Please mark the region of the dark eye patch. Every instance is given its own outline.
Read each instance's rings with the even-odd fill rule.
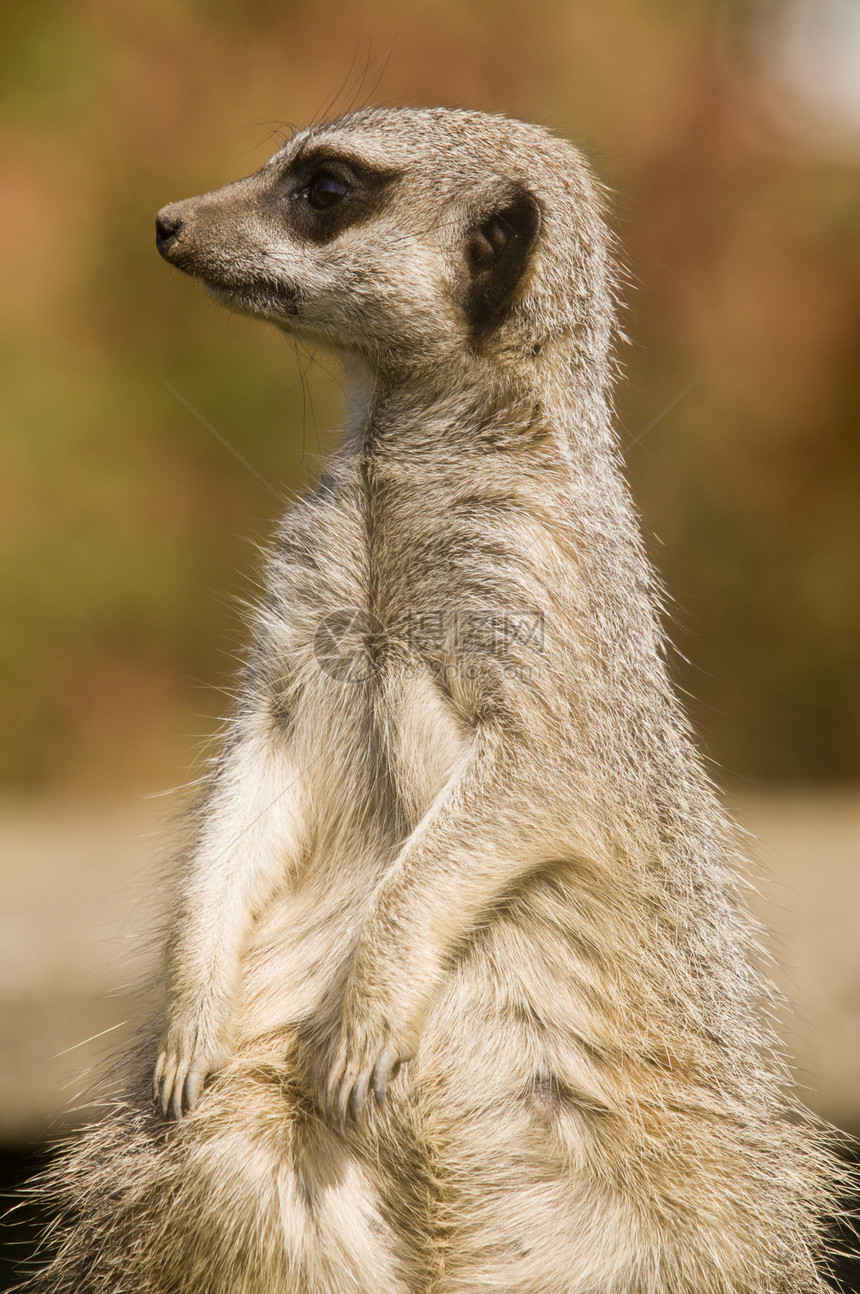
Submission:
[[[306,241],[324,243],[332,240],[350,225],[363,223],[378,213],[392,184],[399,178],[402,172],[375,167],[326,145],[317,145],[298,154],[290,163],[272,196],[288,219],[296,236]]]

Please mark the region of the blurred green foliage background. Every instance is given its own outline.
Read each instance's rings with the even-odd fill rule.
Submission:
[[[0,33],[0,171],[3,177],[0,325],[2,448],[0,531],[0,697],[5,716],[0,778],[18,789],[178,780],[224,709],[243,635],[237,599],[253,595],[257,553],[282,505],[276,496],[302,489],[335,439],[341,395],[335,375],[265,326],[230,316],[156,257],[152,225],[158,207],[257,169],[291,127],[365,101],[466,105],[540,121],[584,146],[607,185],[630,279],[617,416],[651,551],[673,598],[677,672],[708,753],[731,775],[757,779],[850,779],[860,773],[860,399],[857,382],[860,305],[860,145],[850,123],[820,120],[779,62],[790,4],[667,0],[423,0],[409,4],[372,0],[151,0],[146,5],[95,0],[6,0]]]

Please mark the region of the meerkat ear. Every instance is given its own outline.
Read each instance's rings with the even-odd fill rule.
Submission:
[[[517,185],[509,190],[491,213],[483,216],[470,232],[466,242],[465,255],[468,277],[465,297],[467,311],[475,330],[491,328],[525,272],[538,238],[541,225],[541,209],[538,200],[525,186]]]

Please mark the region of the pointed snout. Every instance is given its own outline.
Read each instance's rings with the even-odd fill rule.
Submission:
[[[164,207],[158,214],[156,221],[156,244],[158,252],[166,259],[171,261],[171,250],[176,247],[186,226],[186,220],[183,203],[174,203]]]

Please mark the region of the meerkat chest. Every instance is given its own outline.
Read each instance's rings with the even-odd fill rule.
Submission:
[[[391,715],[386,743],[386,753],[399,799],[401,814],[410,830],[417,824],[468,754],[471,738],[453,710],[449,700],[440,690],[434,677],[426,670],[416,669],[392,676],[387,691],[386,705]]]
[[[444,581],[404,530],[374,533],[367,525],[366,501],[356,488],[335,492],[320,506],[315,500],[300,506],[283,527],[270,576],[270,608],[262,653],[270,690],[269,702],[309,779],[320,782],[318,803],[336,786],[338,799],[369,806],[381,796],[397,798],[397,819],[407,831],[427,809],[468,747],[469,737],[438,664],[450,636],[461,594]],[[356,793],[343,797],[347,785]]]

